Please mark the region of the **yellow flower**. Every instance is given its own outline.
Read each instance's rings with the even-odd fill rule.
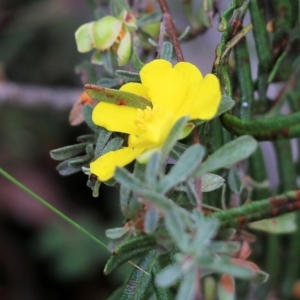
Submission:
[[[143,161],[148,154],[162,147],[167,137],[177,120],[184,116],[188,116],[190,120],[209,120],[215,116],[221,99],[221,94],[219,81],[215,75],[209,74],[203,78],[201,73],[196,66],[186,62],[179,62],[173,68],[170,62],[161,59],[157,59],[145,65],[140,72],[141,83],[128,83],[122,86],[119,90],[130,92],[140,96],[152,102],[152,107],[148,107],[144,110],[136,108],[101,102],[94,108],[92,118],[94,123],[105,128],[110,131],[129,134],[128,142],[128,146],[119,150],[108,152],[91,163],[90,168],[91,173],[97,175],[99,181],[106,181],[113,177],[116,167],[122,167],[128,164],[134,160]],[[183,139],[189,132],[185,131],[185,135],[181,136]]]

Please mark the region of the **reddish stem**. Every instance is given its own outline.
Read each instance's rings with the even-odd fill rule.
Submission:
[[[170,12],[167,4],[165,0],[158,0],[161,10],[163,14],[163,18],[162,23],[163,21],[166,25],[166,29],[167,27],[168,34],[174,47],[175,52],[177,59],[178,62],[183,61],[184,61],[183,53],[182,52],[179,42],[176,32],[175,26],[174,26]]]

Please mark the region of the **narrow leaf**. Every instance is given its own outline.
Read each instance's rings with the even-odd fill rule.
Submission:
[[[215,171],[221,168],[227,168],[234,164],[250,156],[254,152],[257,147],[257,141],[250,136],[246,135],[247,136],[242,136],[228,143],[219,149],[204,161],[201,165],[196,171],[194,175],[196,176],[203,173],[207,173]]]
[[[176,205],[173,201],[163,195],[162,194],[152,190],[146,189],[139,189],[139,194],[143,199],[148,201],[154,204],[162,210],[162,211],[167,212],[170,210],[175,209],[180,209],[180,207]]]
[[[68,165],[72,167],[78,167],[82,168],[81,167],[86,165],[87,164],[92,160],[91,156],[87,154],[87,155],[80,156],[72,159],[70,160],[68,160]]]
[[[86,146],[89,144],[87,143],[79,143],[81,144],[76,144],[56,149],[50,151],[50,155],[52,159],[57,160],[63,160],[71,158],[83,152],[85,152]]]
[[[162,155],[161,158],[161,162],[164,163],[170,152],[176,143],[179,138],[182,131],[186,125],[188,121],[188,119],[187,117],[183,117],[177,121],[173,127],[166,140],[161,150]]]
[[[129,189],[134,191],[138,191],[144,188],[146,188],[143,182],[138,179],[138,178],[134,176],[125,169],[123,168],[117,168],[115,174],[115,179],[122,185],[123,185]]]
[[[85,88],[85,92],[91,97],[97,100],[118,105],[128,106],[138,108],[145,109],[147,106],[152,107],[152,103],[148,100],[142,97],[132,93],[128,92],[111,89],[105,88],[103,88],[99,86],[91,84],[86,84],[84,88]]]
[[[159,218],[159,214],[158,210],[153,207],[148,209],[145,215],[144,227],[144,231],[149,234],[149,233],[153,233],[156,229],[158,225]]]
[[[239,175],[235,166],[233,166],[230,170],[228,176],[228,183],[229,187],[233,193],[240,193],[242,185],[241,179]]]
[[[78,136],[76,140],[81,143],[94,143],[95,141],[95,135],[93,134],[88,134],[84,135]]]
[[[96,132],[97,128],[97,126],[93,123],[92,118],[92,116],[93,106],[92,106],[88,104],[87,104],[83,106],[83,111],[82,109],[84,117],[86,123],[93,132]]]
[[[101,85],[100,86],[105,88],[109,88],[117,86],[119,86],[123,83],[122,82],[119,78],[101,78],[97,83],[97,85]]]
[[[139,248],[148,247],[152,247],[156,245],[156,241],[154,237],[150,235],[141,235],[143,236],[134,237],[128,240],[127,240],[116,248],[115,251],[118,254],[123,253],[134,250]]]
[[[94,153],[95,159],[102,155],[103,154],[103,150],[106,144],[111,136],[112,132],[109,131],[104,128],[100,127],[99,126],[99,131],[96,143],[96,145]]]
[[[135,51],[135,47],[134,46],[133,51],[131,57],[130,62],[133,68],[137,70],[141,70],[145,64],[141,61],[136,50]]]
[[[149,14],[145,14],[145,15],[138,19],[137,23],[138,27],[144,26],[145,25],[152,24],[158,22],[160,22],[162,17],[162,13],[160,11],[156,11],[154,12]]]
[[[58,171],[60,175],[65,176],[71,175],[80,171],[81,171],[81,166],[78,166],[74,167],[69,165],[69,162],[73,160],[71,159],[70,159],[62,162],[56,166],[56,170]]]
[[[194,172],[201,162],[205,154],[205,150],[203,146],[196,144],[188,148],[182,155],[177,162],[172,168],[170,172],[159,182],[159,190],[163,193],[165,193],[178,184],[187,180],[190,175]]]
[[[167,61],[171,61],[173,54],[173,46],[170,42],[166,41],[164,42],[163,43],[161,53],[161,58],[167,60]]]
[[[101,154],[102,155],[111,151],[118,150],[122,145],[124,141],[122,138],[118,137],[111,139],[106,145],[103,150]]]
[[[109,274],[120,266],[124,263],[132,259],[142,255],[145,254],[151,250],[153,250],[149,247],[140,247],[135,249],[134,249],[127,252],[115,254],[110,257],[107,262],[104,269],[104,274]]]
[[[183,251],[183,252],[187,251],[188,252],[189,251],[189,247],[190,237],[187,232],[186,224],[183,221],[180,215],[175,211],[171,209],[165,214],[165,223],[166,227],[172,238],[175,242],[177,247]]]
[[[274,234],[278,234],[291,233],[296,231],[297,229],[296,213],[292,212],[275,218],[262,220],[250,223],[248,226],[253,229],[265,232]]]
[[[111,239],[116,239],[120,238],[129,231],[129,227],[121,227],[119,228],[107,229],[105,232],[106,236]]]
[[[172,285],[181,278],[182,273],[180,264],[177,263],[173,265],[169,265],[156,275],[155,280],[155,284],[162,287],[168,287]]]
[[[121,78],[125,80],[125,81],[132,82],[141,82],[139,73],[126,71],[124,70],[116,70],[116,75]]]
[[[150,286],[152,279],[152,275],[151,277],[152,270],[155,266],[158,255],[157,251],[151,251],[144,257],[139,261],[138,265],[140,269],[135,268],[126,287],[122,296],[121,300],[139,300],[144,298],[145,294]]]
[[[183,300],[181,299],[188,300],[193,300],[195,299],[195,295],[197,284],[199,284],[198,281],[198,277],[196,273],[197,271],[196,269],[192,269],[194,270],[190,270],[187,274],[185,274],[181,283],[177,294],[175,300]]]
[[[161,156],[160,152],[155,152],[150,158],[150,159],[147,164],[145,172],[145,177],[147,184],[151,187],[155,185],[159,175],[161,166],[160,160],[160,156]]]

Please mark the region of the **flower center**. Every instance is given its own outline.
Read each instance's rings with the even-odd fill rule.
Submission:
[[[140,109],[137,110],[137,114],[135,119],[134,121],[136,126],[140,128],[142,130],[147,130],[149,124],[159,117],[161,115],[161,111],[160,107],[156,107],[150,108],[152,107],[147,106],[144,110]]]

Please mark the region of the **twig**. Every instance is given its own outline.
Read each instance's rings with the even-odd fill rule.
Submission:
[[[45,105],[50,106],[57,109],[68,109],[78,100],[79,96],[83,91],[83,89],[77,88],[53,88],[44,86],[34,85],[28,85],[9,82],[0,82],[0,105],[5,103],[8,104],[15,104],[27,106],[36,106]]]
[[[172,43],[173,44],[177,59],[178,62],[183,61],[184,61],[183,53],[182,52],[179,42],[176,32],[175,26],[174,26],[170,12],[166,2],[166,0],[158,0],[161,10],[163,14],[163,18],[162,23],[163,21],[166,25],[166,27]]]

